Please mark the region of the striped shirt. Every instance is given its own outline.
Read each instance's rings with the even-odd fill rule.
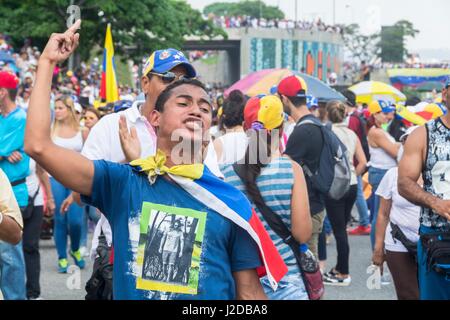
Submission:
[[[266,204],[274,212],[280,216],[287,227],[291,231],[291,199],[294,180],[293,170],[291,160],[285,156],[280,158],[273,159],[271,163],[262,169],[260,176],[257,179],[257,185]],[[255,210],[281,256],[288,267],[288,271],[287,275],[298,275],[300,272],[293,253],[289,246],[271,229],[257,207],[252,203]],[[225,181],[244,193],[251,200],[248,196],[244,184],[235,172],[232,165],[222,165],[221,170],[225,177]]]

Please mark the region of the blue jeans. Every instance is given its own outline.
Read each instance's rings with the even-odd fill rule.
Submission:
[[[418,272],[419,288],[420,300],[450,300],[450,279],[446,280],[445,276],[439,274],[433,270],[427,270],[427,256],[426,251],[423,247],[421,239],[418,243]],[[427,234],[431,234],[437,232],[444,231],[421,226],[420,229],[420,235]]]
[[[89,206],[87,205],[83,207],[83,216],[81,234],[81,240],[80,242],[82,247],[87,247],[87,238],[89,231],[89,222],[90,220],[97,224],[100,218],[100,216],[97,212],[95,207]]]
[[[86,206],[86,210],[88,218],[92,221],[93,221],[95,225],[97,224],[100,219],[101,215],[100,214],[95,207],[90,206]]]
[[[388,170],[374,168],[370,166],[369,171],[369,182],[372,187],[372,193],[374,197],[373,204],[373,212],[371,212],[372,216],[371,227],[371,232],[370,237],[372,248],[373,249],[375,244],[376,224],[379,209],[380,197],[375,194],[384,176]]]
[[[369,226],[370,222],[369,218],[368,209],[367,203],[364,196],[363,187],[362,177],[358,175],[357,179],[358,181],[357,192],[357,196],[355,204],[356,204],[359,215],[359,225],[365,227]]]
[[[50,179],[55,202],[54,235],[55,243],[58,255],[58,259],[67,259],[67,236],[70,235],[71,245],[71,252],[79,251],[80,245],[82,224],[83,210],[77,203],[73,203],[65,214],[60,214],[60,208],[63,202],[69,195],[72,192],[53,178]]]
[[[22,246],[22,242],[15,246],[2,241],[0,241],[0,290],[1,290],[5,300],[26,300],[26,287],[25,264]]]
[[[326,235],[331,235],[332,233],[332,229],[331,224],[328,218],[328,215],[326,215],[324,221],[323,225],[323,229]]]
[[[271,287],[269,281],[267,277],[265,277],[260,280],[264,290],[269,300],[309,300],[308,294],[304,285],[303,279],[300,274],[287,275],[278,283],[278,287],[275,292]]]

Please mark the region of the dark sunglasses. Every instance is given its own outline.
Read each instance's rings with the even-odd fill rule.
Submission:
[[[150,74],[155,75],[159,77],[160,77],[165,84],[169,84],[175,81],[176,80],[190,79],[190,78],[184,75],[177,76],[175,73],[171,72],[167,72],[163,74],[151,72],[147,73]]]

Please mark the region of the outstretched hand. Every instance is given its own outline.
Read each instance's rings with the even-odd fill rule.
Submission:
[[[77,20],[72,26],[63,33],[53,33],[50,38],[41,56],[41,59],[50,61],[52,63],[58,63],[66,60],[75,50],[79,44],[79,39],[80,35],[76,33],[79,28],[81,24],[81,20]]]
[[[131,127],[129,132],[126,119],[124,115],[121,114],[119,124],[119,134],[121,146],[125,156],[127,162],[131,162],[140,158],[141,150],[140,142],[138,137],[137,132],[135,127]]]

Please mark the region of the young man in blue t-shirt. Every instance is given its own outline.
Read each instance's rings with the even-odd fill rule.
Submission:
[[[54,177],[69,188],[84,195],[84,200],[102,211],[111,223],[115,250],[114,281],[114,299],[266,299],[255,268],[262,266],[257,246],[248,233],[216,211],[212,210],[182,188],[166,175],[158,176],[147,176],[141,172],[146,166],[135,167],[102,161],[91,161],[76,153],[57,146],[50,139],[50,112],[48,108],[51,86],[52,72],[55,64],[68,58],[78,45],[79,35],[75,33],[81,23],[78,22],[63,34],[53,34],[40,58],[36,82],[29,105],[25,150]],[[159,156],[152,159],[160,164],[155,170],[160,175],[159,169],[169,172],[177,161],[172,157],[179,142],[171,140],[172,132],[177,131],[179,137],[193,145],[202,143],[203,137],[196,135],[198,128],[208,131],[212,118],[211,102],[201,83],[194,80],[183,80],[170,85],[158,99],[155,110],[150,117],[150,123],[157,129]],[[164,237],[175,226],[175,220],[180,224],[183,235],[182,251],[170,277],[165,276],[163,260],[159,250]],[[182,164],[191,167],[201,166],[202,160],[193,153],[185,152]],[[205,166],[205,174],[211,174]]]

